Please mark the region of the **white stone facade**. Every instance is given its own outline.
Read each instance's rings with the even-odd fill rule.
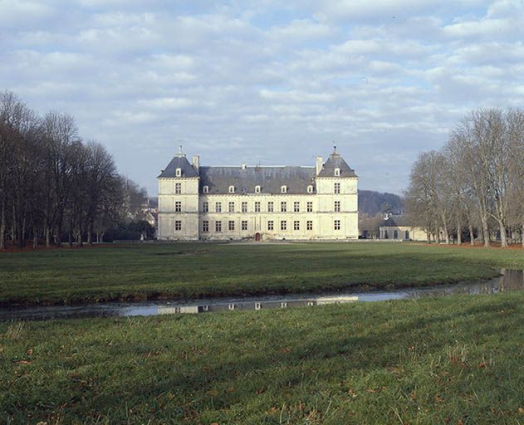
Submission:
[[[193,157],[193,164],[189,163],[183,154],[178,154],[159,177],[159,208],[157,237],[161,240],[340,240],[358,239],[358,198],[357,189],[358,177],[335,151],[324,165],[320,157],[314,167],[200,167],[198,157]]]

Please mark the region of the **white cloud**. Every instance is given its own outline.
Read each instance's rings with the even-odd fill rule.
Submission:
[[[523,1],[442,1],[379,0],[375,2],[327,0],[253,1],[230,1],[219,5],[209,0],[169,2],[79,0],[69,2],[0,0],[1,13],[0,88],[15,91],[38,111],[59,110],[75,114],[83,137],[102,141],[114,155],[120,170],[155,192],[157,171],[164,167],[182,139],[188,153],[199,153],[206,164],[247,162],[313,164],[313,156],[328,154],[333,139],[361,177],[361,187],[399,192],[406,186],[411,163],[420,151],[435,148],[444,143],[451,127],[471,108],[487,106],[520,106],[524,88]]]

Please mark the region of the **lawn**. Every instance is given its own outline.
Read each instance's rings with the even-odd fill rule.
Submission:
[[[524,423],[524,352],[523,348],[524,292],[494,295],[460,296],[443,298],[252,312],[235,312],[193,316],[181,315],[144,318],[97,319],[41,322],[0,323],[0,423],[42,423],[153,424],[168,423],[213,424],[514,424]],[[347,257],[352,248],[334,250]],[[219,257],[225,247],[211,248]],[[430,250],[437,255],[442,251]]]
[[[10,252],[0,253],[0,305],[29,304],[51,304],[168,298],[195,298],[207,296],[246,295],[276,293],[292,293],[337,290],[395,288],[483,279],[495,276],[500,268],[524,268],[524,250],[512,250],[429,246],[405,243],[374,243],[250,244],[220,244],[186,243],[174,244],[104,246],[80,249],[56,249],[14,253]]]

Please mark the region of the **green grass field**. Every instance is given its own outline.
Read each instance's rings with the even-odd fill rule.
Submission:
[[[460,296],[443,298],[252,312],[235,312],[193,316],[181,315],[144,318],[101,319],[14,323],[0,323],[0,423],[95,424],[158,424],[162,423],[221,424],[516,424],[524,423],[524,330],[524,292],[496,295]]]
[[[42,250],[33,252],[0,253],[0,304],[52,304],[164,298],[193,298],[207,296],[246,295],[276,293],[293,293],[348,289],[395,288],[490,278],[497,274],[500,267],[524,269],[524,250],[477,249],[397,243],[326,243],[304,244],[195,244],[170,244],[107,246],[79,249]]]

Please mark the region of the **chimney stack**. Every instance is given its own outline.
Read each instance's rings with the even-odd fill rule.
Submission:
[[[193,155],[192,160],[192,165],[194,169],[198,172],[199,172],[199,156],[197,155]]]
[[[322,171],[323,165],[323,158],[319,156],[316,159],[316,175],[318,176],[321,171]]]

